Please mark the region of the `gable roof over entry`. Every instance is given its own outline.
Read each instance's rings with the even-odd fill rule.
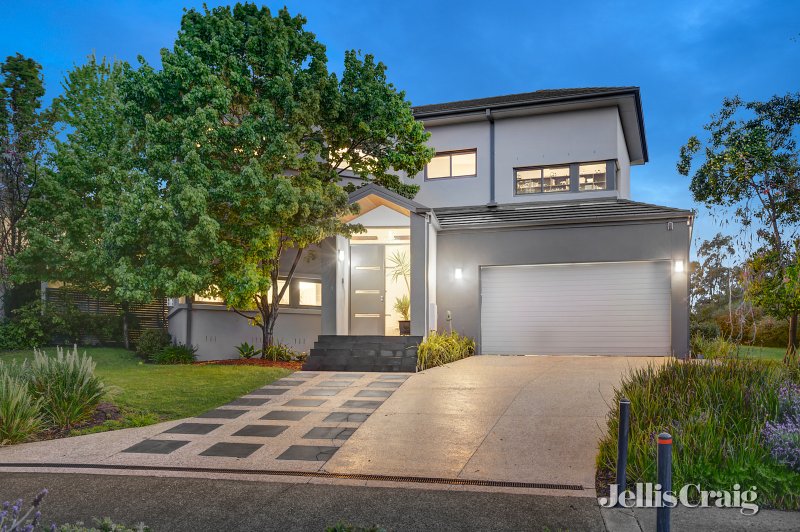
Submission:
[[[423,205],[373,183],[370,183],[357,189],[349,194],[349,203],[358,203],[361,208],[360,212],[356,215],[350,215],[343,219],[348,222],[373,210],[381,206],[384,206],[408,217],[412,213],[424,212],[428,209]]]

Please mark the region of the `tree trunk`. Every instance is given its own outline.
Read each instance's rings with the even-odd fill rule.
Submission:
[[[789,364],[796,359],[797,354],[798,340],[797,336],[798,332],[798,314],[792,314],[789,319],[789,330],[787,350],[784,359],[784,363]]]
[[[122,306],[123,317],[123,339],[124,347],[126,350],[130,349],[129,328],[129,314],[128,310],[129,308],[128,303],[122,303],[121,308]]]

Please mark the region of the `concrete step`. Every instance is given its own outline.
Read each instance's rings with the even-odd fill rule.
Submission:
[[[345,336],[321,335],[309,353],[309,357],[304,365],[304,369],[341,371],[414,371],[416,367],[417,355],[417,347],[422,338],[410,336],[405,337],[391,336]]]

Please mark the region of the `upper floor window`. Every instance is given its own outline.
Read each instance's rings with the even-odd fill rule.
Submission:
[[[477,149],[437,153],[426,167],[425,179],[433,179],[455,177],[469,177],[477,175]]]
[[[516,194],[530,194],[556,192],[568,192],[570,189],[570,165],[558,166],[533,168],[515,169],[515,190]]]
[[[607,165],[604,161],[600,163],[582,164],[579,165],[579,191],[605,190],[607,187],[606,171]]]

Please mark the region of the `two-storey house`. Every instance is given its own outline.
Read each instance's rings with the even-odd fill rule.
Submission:
[[[378,357],[382,338],[395,341],[404,328],[402,299],[410,298],[410,344],[432,331],[452,329],[476,338],[480,354],[686,356],[688,352],[688,262],[693,216],[691,211],[636,202],[630,198],[631,167],[646,164],[648,156],[639,88],[633,87],[552,90],[415,107],[415,117],[424,123],[437,154],[419,176],[402,176],[421,187],[413,201],[370,183],[349,196],[362,207],[352,223],[361,223],[368,231],[348,239],[339,237],[322,243],[293,279],[275,329],[280,341],[304,351],[320,338],[319,351],[336,351],[335,370],[360,367],[347,362],[360,335]],[[189,310],[183,303],[171,310],[170,330],[178,341],[193,343],[203,358],[232,357],[239,342],[259,343],[259,332],[217,302],[196,300]],[[413,369],[407,360],[402,369]]]

